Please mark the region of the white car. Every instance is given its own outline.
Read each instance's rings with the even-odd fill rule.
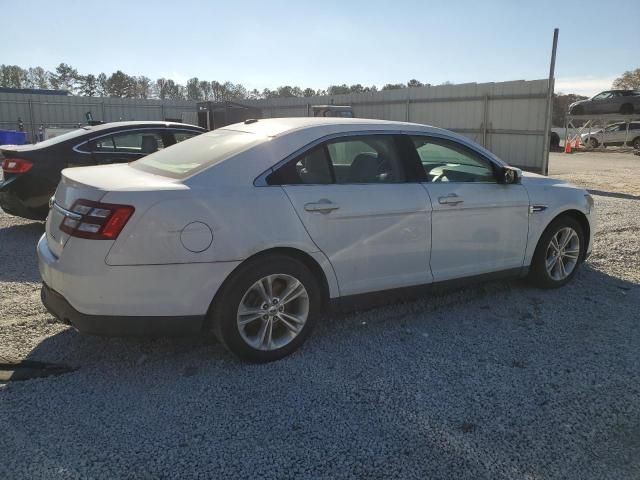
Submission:
[[[557,287],[569,281],[592,248],[594,227],[593,201],[586,191],[563,182],[533,174],[522,174],[470,140],[449,131],[417,124],[360,119],[311,117],[247,121],[206,133],[129,164],[65,169],[57,189],[38,250],[43,302],[55,316],[85,332],[108,335],[213,332],[231,352],[248,361],[269,361],[283,357],[298,348],[308,336],[320,312],[329,307],[369,306],[387,298],[422,293],[432,286],[455,282],[527,274],[541,287]]]
[[[626,139],[627,145],[630,145],[637,149],[640,149],[640,122],[619,122],[608,126],[604,130],[604,134],[602,128],[597,129],[589,133],[588,132],[581,135],[582,143],[596,149],[601,145],[607,146],[614,145],[623,145]]]

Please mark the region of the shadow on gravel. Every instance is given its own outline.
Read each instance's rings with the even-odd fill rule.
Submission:
[[[80,334],[70,329],[44,339],[27,355],[29,360],[71,365],[77,371],[59,376],[7,384],[0,392],[0,416],[6,441],[13,446],[10,465],[31,472],[31,477],[48,478],[63,470],[88,478],[109,472],[114,477],[210,476],[280,478],[303,475],[342,479],[348,472],[359,478],[631,478],[640,466],[640,412],[637,401],[640,374],[637,357],[640,286],[604,274],[585,265],[571,284],[557,290],[538,290],[517,282],[490,283],[352,314],[332,316],[320,324],[303,349],[280,361],[262,365],[239,364],[218,343],[207,337],[149,340],[104,338]],[[255,470],[265,463],[269,471]]]
[[[609,197],[623,199],[636,200],[640,200],[640,196],[638,195],[628,194],[616,192],[588,189],[588,192],[594,195]]]
[[[319,319],[317,327],[307,342],[307,346],[321,340],[323,335],[330,335],[333,329],[351,329],[345,334],[353,336],[347,340],[356,343],[361,334],[360,329],[352,327],[367,324],[391,328],[395,327],[394,322],[404,322],[408,315],[425,315],[424,328],[428,331],[430,326],[429,317],[446,317],[451,309],[460,307],[472,309],[480,318],[484,315],[505,320],[511,315],[513,322],[532,319],[537,326],[545,324],[543,306],[551,304],[559,310],[574,311],[577,303],[593,307],[606,306],[607,314],[613,317],[621,314],[617,310],[625,296],[630,295],[637,300],[640,309],[640,285],[607,275],[584,264],[579,273],[570,284],[555,290],[545,290],[532,287],[523,279],[482,283],[460,288],[453,288],[410,300],[392,303],[370,309],[344,313],[327,314]],[[174,357],[179,363],[181,355],[195,355],[205,362],[220,361],[243,365],[225,350],[212,335],[204,334],[199,336],[152,338],[116,338],[82,334],[71,328],[45,339],[26,358],[35,361],[68,363],[75,367],[107,363],[116,369],[126,368],[132,363],[140,365],[156,357],[170,361]],[[296,355],[304,355],[305,347]],[[326,352],[331,356],[339,352]],[[495,304],[496,299],[504,304]],[[509,306],[504,313],[505,303]]]
[[[36,248],[38,240],[44,232],[44,223],[40,222],[32,222],[0,228],[0,281],[19,282],[36,282],[40,281],[37,263]]]

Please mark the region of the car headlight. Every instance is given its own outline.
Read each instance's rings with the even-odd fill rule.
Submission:
[[[587,202],[589,214],[593,210],[594,206],[594,201],[593,197],[589,194],[588,193],[584,195]]]

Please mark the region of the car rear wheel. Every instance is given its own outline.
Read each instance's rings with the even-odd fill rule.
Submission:
[[[553,221],[544,232],[539,241],[530,267],[530,279],[537,286],[544,288],[557,288],[569,282],[576,273],[584,257],[585,242],[583,228],[577,220],[569,216],[562,216]]]
[[[632,144],[633,148],[638,149],[640,149],[640,136],[632,140]]]
[[[599,143],[597,139],[592,137],[589,140],[590,147],[593,148],[597,148],[599,145]]]
[[[311,271],[299,260],[285,255],[274,255],[267,257],[258,258],[242,265],[232,275],[216,297],[211,314],[212,330],[220,342],[231,352],[243,360],[253,362],[267,362],[279,359],[290,354],[302,345],[313,328],[320,305],[320,288],[317,280]]]

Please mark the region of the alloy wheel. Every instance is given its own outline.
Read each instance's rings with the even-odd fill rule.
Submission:
[[[283,274],[273,274],[264,277],[257,281],[246,291],[239,305],[237,313],[237,324],[240,335],[245,342],[254,349],[267,351],[274,350],[284,347],[300,334],[308,320],[310,303],[308,292],[302,283],[291,275]]]
[[[546,251],[545,261],[546,271],[551,278],[556,281],[560,281],[566,279],[575,269],[579,259],[580,251],[580,240],[576,231],[570,227],[564,227],[553,235]]]

